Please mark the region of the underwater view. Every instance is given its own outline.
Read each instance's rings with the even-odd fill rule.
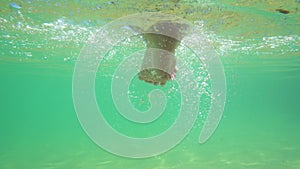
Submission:
[[[0,8],[0,169],[179,169],[300,169],[300,0],[295,0],[126,0],[66,0],[62,1],[40,0],[21,0],[9,1],[1,0]]]

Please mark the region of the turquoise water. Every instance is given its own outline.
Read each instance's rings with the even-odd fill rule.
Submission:
[[[279,1],[228,1],[139,1],[136,5],[126,1],[54,1],[0,1],[0,96],[0,168],[6,169],[15,168],[84,168],[115,169],[122,168],[135,169],[139,168],[152,169],[194,168],[216,169],[246,168],[257,169],[300,169],[300,114],[299,110],[300,82],[300,47],[299,10],[300,4],[293,0],[283,2]],[[77,118],[73,103],[72,88],[73,71],[77,58],[89,35],[100,29],[103,25],[119,17],[144,11],[161,11],[182,17],[202,27],[214,46],[223,64],[227,83],[227,99],[222,119],[216,131],[206,143],[198,145],[198,137],[209,107],[209,101],[204,99],[199,105],[203,106],[202,114],[198,117],[194,126],[185,139],[173,149],[163,154],[145,159],[131,159],[114,155],[100,148],[84,132]],[[130,136],[147,137],[159,133],[168,127],[177,117],[180,97],[176,83],[170,81],[162,90],[168,93],[167,111],[157,122],[146,125],[139,125],[127,122],[120,117],[110,99],[110,95],[101,84],[109,88],[111,77],[123,53],[143,48],[142,43],[136,43],[131,46],[121,45],[115,48],[116,54],[98,69],[95,91],[99,103],[105,102],[104,115],[115,129]],[[142,111],[150,107],[146,95],[151,89],[160,88],[142,82],[135,78],[130,87],[132,104]],[[275,10],[284,9],[290,11],[287,15]]]

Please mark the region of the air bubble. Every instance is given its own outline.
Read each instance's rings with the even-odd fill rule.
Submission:
[[[25,52],[26,57],[32,57],[32,53],[30,52]]]
[[[10,6],[13,8],[17,9],[21,9],[21,6],[17,4],[12,2],[11,4],[10,2]]]
[[[70,57],[66,57],[65,56],[64,61],[69,61],[70,59]]]

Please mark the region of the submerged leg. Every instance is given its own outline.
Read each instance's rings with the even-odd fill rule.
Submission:
[[[156,85],[160,84],[161,86],[165,85],[167,81],[175,78],[177,70],[176,65],[175,50],[179,43],[177,40],[170,37],[164,35],[148,33],[149,34],[144,34],[143,36],[147,44],[147,49],[144,56],[143,64],[141,70],[139,74],[139,79],[143,80],[146,82]]]

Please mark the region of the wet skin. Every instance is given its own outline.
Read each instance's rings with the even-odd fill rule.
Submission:
[[[157,52],[147,52],[146,50],[145,57],[145,58],[149,57],[146,55],[152,54],[151,59],[154,59],[152,60],[148,60],[146,59],[144,60],[144,66],[142,66],[142,71],[138,73],[139,79],[151,84],[164,86],[168,80],[174,79],[176,75],[177,70],[176,65],[175,50],[179,44],[180,42],[177,40],[173,38],[163,35],[159,34],[147,33],[148,34],[143,34],[143,37],[147,45],[147,49],[152,48],[154,48],[164,50],[168,52],[170,54],[167,56],[163,56],[161,53]],[[165,64],[161,64],[156,67],[160,67],[160,69],[156,68],[152,68],[145,65],[151,65],[151,63],[146,63],[149,62],[165,62]],[[164,71],[164,70],[168,70],[169,71]]]

